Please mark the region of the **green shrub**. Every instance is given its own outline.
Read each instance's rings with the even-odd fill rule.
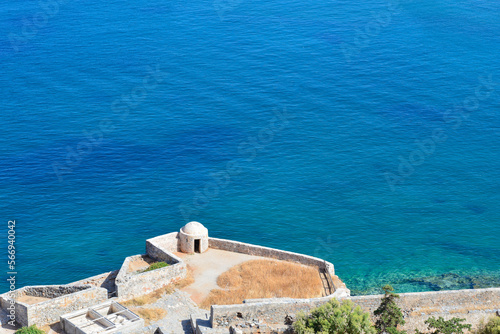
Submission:
[[[429,330],[431,330],[430,334],[463,334],[464,329],[471,330],[471,324],[462,324],[462,322],[466,320],[455,317],[449,320],[444,320],[444,318],[440,317],[438,319],[431,317],[424,322],[428,325]],[[415,333],[420,334],[420,331],[416,330]]]
[[[170,265],[164,262],[154,262],[156,263],[152,263],[147,269],[146,268],[143,272],[151,271],[157,269],[162,268]]]
[[[395,301],[400,296],[392,292],[395,290],[390,285],[386,285],[382,288],[385,293],[380,305],[374,312],[374,314],[377,318],[375,325],[378,333],[402,334],[406,332],[403,331],[399,331],[398,328],[399,325],[404,325],[405,321],[401,309],[397,305]]]
[[[14,333],[16,334],[45,334],[45,332],[37,328],[36,325],[34,325],[27,327],[23,327],[19,329]]]
[[[485,325],[481,325],[477,333],[480,334],[500,334],[500,317],[496,316],[491,318],[490,319]]]
[[[311,334],[315,333],[326,334],[375,334],[376,332],[370,319],[369,313],[363,312],[359,306],[355,306],[352,301],[346,300],[341,303],[334,299],[310,312],[312,314],[306,315],[302,313],[298,315],[297,319],[293,325],[294,331],[298,334]]]

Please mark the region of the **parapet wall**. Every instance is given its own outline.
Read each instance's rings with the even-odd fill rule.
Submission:
[[[159,236],[146,240],[146,251],[149,256],[154,258],[162,255],[156,253],[161,250],[162,254],[165,251],[172,253],[178,252],[180,248],[180,240],[178,236],[179,232],[173,232],[163,235]]]
[[[129,272],[128,268],[131,261],[144,255],[137,255],[126,258],[115,280],[116,288],[116,292],[119,300],[126,300],[146,294],[150,293],[154,291],[186,277],[187,271],[186,264],[174,255],[170,253],[168,258],[171,265],[150,271],[140,273]],[[158,258],[162,261],[166,261],[166,258]]]
[[[2,309],[6,311],[7,314],[11,314],[15,315],[15,322],[22,326],[26,326],[30,323],[28,315],[28,305],[23,303],[17,302],[15,300],[17,297],[15,293],[19,290],[17,290],[11,293],[6,293],[0,296],[0,301]],[[11,300],[13,303],[12,305]]]
[[[34,324],[41,326],[59,321],[59,317],[64,314],[85,308],[95,304],[107,300],[108,294],[107,289],[90,286],[29,286],[15,291],[12,293],[7,293],[0,296],[0,302],[3,309],[7,310],[12,305],[10,300],[15,299],[14,307],[15,307],[16,322],[23,326],[30,326]],[[49,300],[43,301],[36,304],[28,304],[15,300],[23,295],[38,297],[50,298]]]
[[[237,324],[254,319],[258,319],[264,321],[269,324],[276,324],[283,325],[287,316],[294,315],[300,311],[306,312],[316,307],[325,303],[332,298],[344,298],[349,296],[350,292],[340,280],[333,280],[336,284],[334,293],[326,297],[306,299],[276,298],[277,299],[260,299],[246,300],[244,304],[226,305],[214,305],[211,309],[211,323],[212,327],[237,325]],[[332,277],[335,275],[333,264],[324,260],[314,257],[301,254],[224,239],[209,238],[209,247],[234,252],[294,262],[323,269]]]
[[[178,232],[174,232],[146,240],[146,255],[155,260],[166,262],[169,266],[141,273],[134,272],[129,272],[129,266],[130,262],[137,258],[145,255],[138,255],[126,258],[115,280],[117,296],[121,300],[128,300],[154,291],[186,277],[187,271],[187,266],[182,260],[174,254],[179,248],[179,243]]]
[[[322,259],[306,255],[261,246],[229,240],[215,238],[209,237],[209,247],[217,249],[246,254],[271,258],[299,263],[310,266],[315,266],[319,268],[325,268],[331,276],[335,276],[334,266],[333,264]]]
[[[71,286],[76,285],[90,285],[104,288],[108,290],[108,294],[113,295],[116,291],[115,280],[120,270],[115,270],[113,271],[94,276],[74,282],[67,284]]]
[[[27,286],[23,288],[1,295],[0,298],[3,308],[4,304],[3,303],[7,297],[11,298],[16,300],[22,296],[29,296],[38,297],[49,298],[53,299],[65,295],[85,290],[90,288],[90,286],[82,285],[77,286],[65,285],[48,285],[46,286]]]
[[[298,312],[308,312],[317,307],[324,304],[333,298],[341,299],[347,297],[349,290],[345,289],[338,289],[335,293],[329,296],[325,297],[305,299],[280,298],[264,299],[255,299],[247,301],[243,304],[225,305],[213,305],[211,308],[211,325],[215,328],[219,326],[232,326],[256,319],[263,321],[268,324],[275,324],[282,325],[286,324],[286,318],[289,316],[295,317]]]
[[[165,262],[169,264],[173,264],[177,263],[182,262],[182,260],[174,254],[159,247],[153,243],[147,243],[146,246],[147,255],[156,261],[161,261]]]
[[[463,318],[475,328],[483,319],[487,319],[498,311],[500,311],[500,288],[490,288],[488,289],[459,290],[413,293],[402,293],[397,301],[398,306],[400,307],[405,317],[406,322],[404,329],[412,332],[416,329],[423,331],[427,331],[427,326],[424,322],[430,317],[442,317],[447,320],[454,317]],[[383,295],[373,295],[369,296],[358,296],[349,298],[355,303],[373,315],[373,311],[379,307]]]
[[[397,302],[404,315],[406,323],[403,329],[413,333],[416,328],[422,331],[428,331],[425,322],[429,317],[442,317],[447,320],[456,317],[465,319],[466,323],[472,324],[474,330],[482,320],[486,320],[500,311],[500,288],[491,288],[487,289],[461,290],[413,293],[402,293]],[[309,312],[314,308],[323,304],[332,298],[336,298],[340,300],[348,298],[365,310],[373,314],[380,304],[383,295],[377,295],[348,297],[339,290],[333,295],[321,298],[305,299],[257,299],[245,301],[245,304],[233,305],[214,305],[211,309],[211,321],[213,327],[235,325],[258,319],[270,324],[284,324],[287,316],[295,317],[298,312]]]
[[[66,295],[79,292],[91,288],[87,285],[85,286],[31,286],[25,287],[24,292],[25,295],[38,297],[49,298],[57,298]]]

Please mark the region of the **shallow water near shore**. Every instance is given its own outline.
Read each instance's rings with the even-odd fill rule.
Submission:
[[[145,239],[177,230],[189,220],[201,221],[214,237],[232,239],[316,256],[329,260],[354,294],[378,293],[380,286],[390,282],[401,292],[499,286],[500,184],[499,151],[500,32],[499,3],[482,1],[395,1],[369,0],[362,3],[307,1],[169,2],[154,0],[147,3],[80,1],[65,2],[50,11],[35,1],[0,4],[0,89],[2,96],[0,151],[0,216],[6,228],[0,229],[0,248],[7,249],[7,221],[16,219],[16,286],[66,283],[119,268],[125,257],[145,252]],[[0,291],[9,290],[6,259]]]

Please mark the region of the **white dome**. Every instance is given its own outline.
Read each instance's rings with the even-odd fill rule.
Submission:
[[[201,223],[193,221],[185,225],[181,230],[183,233],[191,235],[208,235],[208,230]]]

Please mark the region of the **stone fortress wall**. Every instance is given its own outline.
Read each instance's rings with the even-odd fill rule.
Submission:
[[[257,318],[274,323],[282,323],[287,315],[301,310],[305,311],[310,309],[311,305],[318,306],[333,298],[342,298],[350,295],[350,292],[339,279],[331,280],[335,275],[334,265],[327,261],[311,256],[255,245],[235,241],[208,237],[209,248],[223,250],[231,252],[246,254],[293,262],[324,269],[330,277],[330,281],[338,283],[333,288],[334,292],[330,296],[308,299],[292,299],[288,298],[248,300],[243,304],[212,306],[211,313],[211,323],[212,327],[222,326],[247,320]],[[166,254],[183,262],[172,253],[180,251],[179,232],[174,232],[146,240],[146,249],[149,256],[158,258]],[[140,291],[143,286],[148,286],[148,280],[138,282],[138,288],[132,288]],[[119,287],[118,297],[123,298]],[[119,273],[125,270],[123,266]]]
[[[0,295],[0,302],[2,309],[9,311],[9,307],[14,304],[16,321],[23,326],[30,326],[34,324],[41,326],[58,321],[61,315],[88,307],[107,300],[108,296],[107,290],[103,288],[88,285],[84,286],[80,285],[76,286],[62,285],[52,285],[48,286],[32,286],[26,287]],[[31,304],[23,301],[22,296],[30,297],[45,298],[49,299],[35,304]]]
[[[115,281],[118,274],[120,270],[113,270],[115,271],[108,272],[101,274],[67,284],[68,286],[83,285],[88,285],[105,288],[108,292],[108,297],[110,298],[116,296],[116,288]]]
[[[153,257],[157,257],[167,252],[171,254],[179,251],[180,247],[180,240],[178,236],[179,232],[174,232],[162,235],[146,240],[146,253]]]
[[[397,301],[398,305],[402,310],[406,323],[403,329],[411,333],[416,329],[423,331],[428,331],[425,321],[430,317],[442,317],[446,320],[456,317],[465,319],[466,323],[472,324],[474,330],[482,321],[486,321],[492,316],[500,314],[500,288],[489,288],[487,289],[459,290],[411,293],[402,293]],[[220,327],[235,326],[252,322],[256,319],[262,320],[269,324],[276,324],[284,327],[288,319],[294,319],[299,312],[309,312],[313,309],[324,304],[334,297],[339,300],[350,299],[364,310],[369,312],[374,319],[373,313],[379,306],[383,295],[357,296],[353,297],[345,296],[330,296],[312,299],[289,299],[249,300],[239,305],[213,305],[211,311],[211,320],[214,328]]]
[[[33,304],[15,300],[16,316],[19,323],[25,326],[36,324],[40,326],[57,321],[61,315],[98,304],[115,295],[118,301],[128,300],[151,292],[185,277],[187,273],[187,267],[184,261],[174,253],[181,251],[181,241],[178,232],[174,232],[146,240],[146,254],[133,256],[126,258],[120,270],[99,275],[62,286],[42,286],[26,287],[0,295],[0,304],[6,311],[11,304],[11,298],[18,299],[22,294],[51,299]],[[209,248],[294,262],[315,267],[328,277],[332,293],[325,297],[306,299],[277,298],[271,299],[246,299],[243,304],[227,305],[215,305],[211,307],[209,324],[211,333],[227,330],[228,326],[235,326],[255,322],[256,318],[260,322],[276,325],[284,330],[299,312],[308,312],[334,298],[341,300],[348,298],[372,314],[380,303],[382,295],[350,297],[350,292],[335,274],[334,266],[327,261],[311,256],[224,239],[212,238],[207,236]],[[482,320],[500,311],[500,287],[490,289],[464,290],[401,294],[398,303],[404,313],[407,323],[404,328],[411,332],[415,329],[426,330],[425,320],[431,316],[448,318],[455,317],[465,318],[467,322],[477,325]],[[148,257],[153,261],[163,261],[171,265],[147,272],[132,271],[129,264],[140,257]],[[205,320],[205,329],[196,328],[197,333],[205,333],[207,320]]]
[[[320,268],[326,268],[327,272],[332,276],[335,276],[334,266],[333,264],[324,260],[314,257],[297,253],[290,252],[266,247],[250,244],[229,240],[215,238],[209,237],[209,247],[211,248],[252,255],[265,257],[285,261],[289,261]],[[335,288],[341,288],[340,286]]]
[[[242,304],[226,305],[213,305],[211,308],[211,315],[210,319],[212,328],[232,326],[236,326],[252,322],[256,319],[272,325],[282,326],[286,324],[289,317],[294,317],[300,312],[307,312],[314,308],[322,305],[333,298],[341,299],[345,297],[344,292],[342,291],[329,296],[317,298],[305,299],[277,298],[255,301],[246,301]]]
[[[148,240],[146,244],[147,253],[143,255],[137,255],[126,258],[115,280],[116,288],[116,294],[120,300],[125,300],[144,295],[152,292],[163,287],[173,283],[187,276],[187,266],[181,259],[171,252],[171,248],[164,249],[161,244],[157,244],[154,240]],[[147,256],[156,261],[166,262],[169,266],[150,271],[140,273],[136,272],[130,272],[129,267],[131,262],[143,256]],[[174,235],[168,235],[164,238],[153,238],[157,241],[168,242],[174,239]]]
[[[254,319],[261,319],[268,323],[273,323],[283,324],[285,317],[290,314],[310,309],[310,305],[320,305],[332,298],[338,298],[349,296],[350,292],[343,283],[342,285],[334,287],[334,293],[325,297],[306,299],[292,299],[288,298],[262,299],[247,300],[244,304],[226,305],[214,305],[211,309],[211,324],[213,328],[220,326],[228,326],[243,322],[250,321]],[[334,266],[330,262],[310,256],[266,247],[255,245],[229,240],[214,238],[209,238],[209,247],[233,252],[265,257],[275,259],[294,262],[319,268],[325,268],[329,276],[335,276]]]
[[[64,314],[88,308],[106,301],[111,297],[118,297],[117,300],[126,300],[143,295],[170,284],[185,277],[187,272],[185,263],[173,253],[177,251],[177,232],[151,239],[146,244],[147,254],[127,257],[119,270],[98,275],[65,285],[28,286],[0,295],[0,307],[9,314],[9,307],[15,310],[16,322],[22,326],[29,326],[33,324],[40,326],[57,322]],[[146,256],[155,261],[165,261],[169,266],[146,272],[133,272],[129,269],[131,260]],[[23,296],[46,298],[47,300],[40,299],[32,304],[24,302]],[[155,241],[167,242],[166,246]]]
[[[259,319],[272,324],[284,324],[287,317],[300,311],[307,311],[324,303],[333,298],[341,299],[350,295],[350,291],[346,287],[339,279],[331,280],[335,275],[334,265],[328,261],[307,255],[229,240],[214,238],[209,237],[209,247],[233,252],[265,257],[280,260],[293,262],[324,269],[329,276],[332,283],[337,285],[333,287],[334,292],[329,296],[307,299],[276,298],[270,299],[255,299],[245,300],[244,304],[226,305],[215,305],[211,307],[211,324],[213,328],[220,326],[229,326],[247,322],[255,319]]]
[[[406,323],[404,329],[411,332],[415,329],[422,331],[427,331],[427,326],[424,322],[430,317],[442,317],[446,320],[456,317],[465,319],[467,323],[472,324],[474,329],[482,320],[486,320],[500,311],[500,288],[490,288],[486,289],[456,290],[430,292],[408,293],[399,294],[400,298],[396,301],[405,316]],[[368,296],[358,296],[349,298],[356,304],[373,315],[373,311],[379,306],[383,295],[372,295]]]

